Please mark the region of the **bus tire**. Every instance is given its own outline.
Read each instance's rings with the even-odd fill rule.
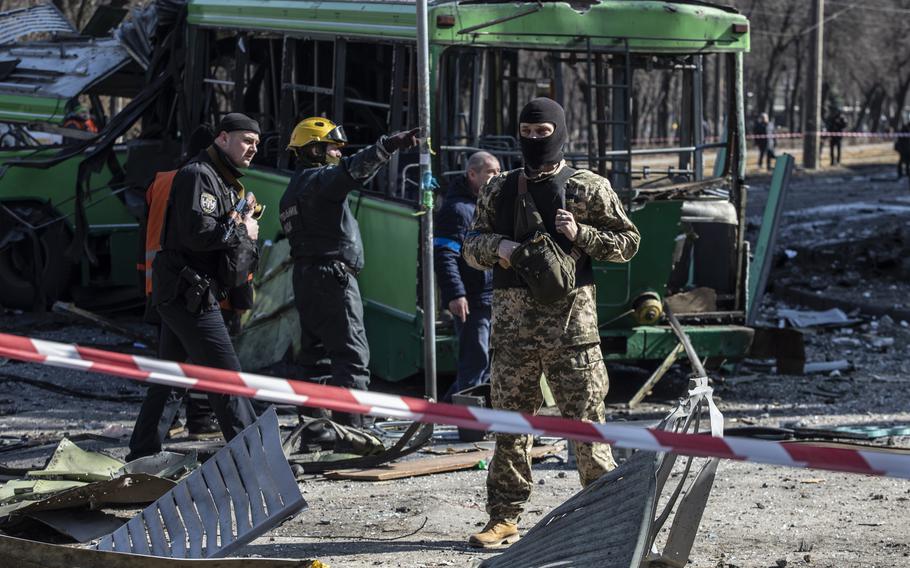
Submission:
[[[48,205],[18,202],[3,204],[18,217],[39,228],[36,233],[39,240],[36,260],[34,244],[28,232],[15,228],[17,224],[5,210],[0,209],[0,213],[6,226],[13,227],[9,233],[0,234],[0,269],[0,304],[8,308],[27,310],[41,308],[42,300],[35,297],[39,292],[34,281],[35,264],[38,262],[44,307],[51,304],[67,293],[74,274],[75,265],[65,254],[72,241],[72,234],[63,220],[43,226],[47,222],[60,217],[59,213]]]

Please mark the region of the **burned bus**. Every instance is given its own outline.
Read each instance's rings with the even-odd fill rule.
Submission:
[[[280,233],[276,207],[291,173],[285,145],[298,119],[321,114],[345,126],[352,150],[374,142],[381,134],[417,125],[416,8],[414,0],[359,1],[191,0],[186,3],[160,0],[119,25],[111,37],[95,38],[63,34],[28,47],[26,42],[0,44],[0,122],[25,142],[2,148],[0,187],[0,289],[15,283],[20,295],[0,297],[1,304],[26,308],[74,288],[89,302],[94,289],[118,290],[106,300],[140,294],[136,270],[142,195],[155,170],[175,167],[192,129],[235,109],[258,118],[263,130],[261,148],[243,182],[272,213],[262,220],[263,264],[257,277],[257,306],[247,315],[239,349],[246,368],[260,368],[288,356],[298,333],[289,280],[287,243]],[[441,186],[463,170],[468,155],[482,149],[499,157],[505,169],[520,166],[517,113],[532,96],[547,95],[566,107],[571,142],[565,156],[573,167],[591,169],[609,178],[642,234],[641,250],[629,264],[595,263],[602,345],[606,360],[646,363],[663,360],[676,346],[676,337],[659,319],[663,301],[670,301],[698,352],[712,363],[743,357],[753,334],[744,324],[747,301],[748,243],[744,240],[746,199],[742,64],[749,47],[749,21],[733,9],[700,1],[588,0],[525,2],[430,0],[429,13],[433,170]],[[406,153],[393,159],[363,190],[349,197],[363,236],[367,264],[359,277],[374,374],[393,382],[413,375],[422,369],[423,318],[419,292],[419,237],[422,208],[418,200],[418,155]],[[36,131],[70,137],[72,128],[63,128],[66,104],[75,97],[105,109],[103,128],[96,134],[51,147],[33,138]],[[444,314],[438,314],[436,345],[440,372],[454,370],[455,340]],[[75,65],[58,69],[50,85],[22,53],[37,49],[52,58],[66,54]],[[76,76],[91,56],[85,45],[106,45],[122,57],[106,69]]]

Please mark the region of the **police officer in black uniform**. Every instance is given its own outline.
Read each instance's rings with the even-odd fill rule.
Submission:
[[[319,363],[327,357],[331,360],[331,385],[366,390],[369,383],[369,350],[363,322],[363,308],[356,277],[364,265],[363,248],[358,224],[348,204],[348,193],[364,186],[389,159],[391,153],[417,146],[418,129],[383,137],[375,144],[362,149],[353,156],[342,158],[340,150],[347,142],[343,128],[324,118],[312,117],[302,121],[294,128],[288,148],[297,155],[296,170],[280,202],[280,217],[283,229],[289,240],[294,261],[293,284],[302,333],[301,363],[309,380],[318,380],[322,374]],[[339,424],[362,427],[362,416],[335,412],[332,417]]]
[[[248,167],[258,147],[260,130],[256,121],[240,113],[229,113],[222,119],[214,143],[178,171],[173,182],[161,237],[162,250],[156,255],[152,270],[153,285],[151,303],[157,310],[162,320],[159,357],[173,361],[190,360],[193,364],[238,371],[240,365],[219,308],[219,301],[227,297],[231,290],[244,285],[258,263],[258,221],[254,218],[255,196],[245,192],[239,179],[242,175],[239,169]],[[128,461],[159,452],[164,438],[179,408],[179,399],[171,396],[171,386],[150,385],[131,437]],[[207,394],[225,439],[230,440],[256,419],[249,399],[216,394]]]

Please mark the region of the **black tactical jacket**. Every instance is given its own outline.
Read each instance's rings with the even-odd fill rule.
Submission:
[[[207,150],[202,151],[195,159],[179,170],[174,179],[161,238],[162,249],[156,256],[153,265],[153,278],[152,305],[156,306],[176,298],[184,288],[179,275],[185,265],[212,281],[213,285],[206,309],[215,306],[229,286],[219,280],[219,266],[223,266],[225,259],[239,255],[258,257],[257,243],[248,237],[244,224],[237,224],[226,242],[224,236],[230,221],[228,215],[239,198],[237,189],[242,187],[237,180],[241,175],[216,147],[212,145],[217,164]],[[255,266],[249,266],[247,270],[255,270]]]
[[[339,165],[319,166],[303,163],[298,166],[280,202],[280,218],[283,230],[290,242],[292,256],[299,261],[309,263],[339,260],[358,273],[364,266],[363,248],[358,224],[348,204],[347,196],[351,191],[362,188],[388,160],[390,155],[383,147],[381,141],[361,150],[352,156],[343,158]]]

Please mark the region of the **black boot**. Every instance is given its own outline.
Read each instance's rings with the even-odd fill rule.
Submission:
[[[301,416],[299,418],[301,422],[308,422],[307,426],[301,431],[299,446],[300,453],[308,453],[321,450],[333,449],[337,438],[335,430],[326,424],[322,419],[328,419],[330,415],[329,411],[322,409],[317,409],[305,408],[300,411]]]

